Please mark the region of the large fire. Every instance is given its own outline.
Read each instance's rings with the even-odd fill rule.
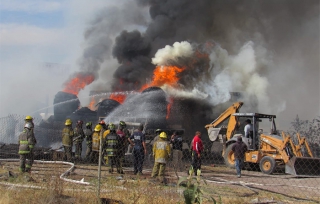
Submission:
[[[183,71],[184,71],[184,68],[180,68],[176,66],[157,66],[154,72],[153,80],[149,83],[142,86],[141,90],[143,90],[147,88],[152,86],[156,86],[160,87],[164,85],[168,85],[172,87],[176,87],[178,84],[179,78],[177,75]],[[171,109],[173,102],[174,101],[170,98],[169,102],[167,106],[167,112],[166,119],[168,119],[170,115]]]
[[[83,90],[85,86],[90,84],[94,81],[94,77],[95,76],[91,75],[78,74],[68,82],[65,84],[65,88],[64,88],[63,92],[66,92],[71,94],[78,95],[79,92],[82,88]]]
[[[177,74],[182,72],[184,69],[185,68],[180,68],[176,66],[157,66],[155,70],[154,69],[154,74],[152,82],[149,83],[142,86],[141,90],[143,90],[147,88],[152,86],[156,86],[160,87],[166,84],[167,85],[174,87],[176,86],[179,79],[177,75]]]

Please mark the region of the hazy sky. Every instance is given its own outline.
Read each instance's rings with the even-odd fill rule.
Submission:
[[[24,1],[16,0],[2,0],[0,3],[0,118],[12,113],[17,114],[31,114],[40,107],[45,107],[48,102],[51,106],[53,98],[57,92],[62,90],[62,84],[69,76],[72,71],[78,69],[76,61],[82,51],[83,37],[84,31],[96,10],[106,5],[105,1],[94,0],[89,2],[84,0],[49,0],[45,1],[37,0],[28,0]],[[54,63],[54,68],[46,67],[44,63]]]
[[[146,30],[150,36],[157,31],[156,23],[147,30],[151,18],[148,9],[139,9],[134,6],[128,7],[121,7],[135,1],[123,0],[45,0],[27,0],[23,1],[13,0],[0,0],[0,118],[12,114],[30,114],[34,111],[52,104],[54,96],[57,92],[62,90],[62,85],[74,71],[79,70],[79,60],[84,54],[90,40],[90,31],[98,33],[96,25],[101,22],[99,17],[112,17],[113,24],[108,21],[107,27],[114,30],[102,30],[114,38],[124,29],[131,31],[135,29],[141,32]],[[259,15],[259,12],[254,13],[255,6],[266,11],[258,18],[241,20],[242,16],[237,17],[232,9],[228,10],[228,4],[213,3],[218,9],[206,10],[214,13],[214,21],[208,29],[208,35],[215,36],[215,40],[221,44],[223,50],[227,50],[235,58],[239,55],[241,48],[248,42],[252,40],[255,44],[255,56],[272,56],[272,59],[262,59],[273,63],[273,67],[260,70],[260,75],[267,78],[269,84],[267,92],[269,102],[273,108],[272,114],[277,114],[280,123],[287,127],[297,114],[302,119],[312,119],[320,115],[319,56],[319,4],[315,1],[295,0],[291,7],[286,6],[286,0],[278,5],[278,1],[274,1],[274,5],[270,4],[266,6],[254,5],[249,1],[245,1],[247,7],[242,7],[240,1],[236,11],[249,17],[253,15]],[[113,58],[109,48],[108,63],[103,65],[109,69],[100,70],[105,77],[106,84],[119,64],[117,60]],[[161,12],[166,13],[166,5],[153,9],[150,13],[158,22],[167,23],[162,18],[157,18]],[[78,95],[83,106],[89,102],[88,92],[91,88],[97,86],[93,83]],[[177,9],[172,9],[169,14],[173,16],[183,10]],[[158,45],[158,49],[164,47],[160,40],[153,44]],[[309,15],[301,12],[309,11],[308,3],[313,8]],[[154,1],[140,0],[141,4]],[[180,29],[181,34],[189,33],[185,30]],[[251,13],[245,13],[244,8],[248,8]],[[197,20],[205,20],[202,16],[198,16]],[[116,8],[123,8],[118,12],[114,12]],[[188,28],[189,24],[185,24],[183,28]],[[225,30],[213,30],[218,27]],[[251,30],[250,25],[257,26]],[[226,34],[222,31],[233,31]],[[264,23],[259,27],[256,23]],[[186,8],[193,9],[192,5]],[[183,2],[179,0],[171,2]],[[301,8],[303,4],[306,8]]]

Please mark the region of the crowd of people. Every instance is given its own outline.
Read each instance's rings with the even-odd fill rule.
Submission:
[[[93,128],[93,123],[88,121],[85,125],[85,129],[83,129],[83,121],[78,120],[74,128],[72,127],[73,123],[70,118],[65,121],[65,126],[62,131],[62,143],[64,151],[64,161],[76,162],[97,163],[99,160],[99,153],[101,148],[101,152],[103,164],[109,166],[109,173],[114,173],[114,167],[118,174],[124,174],[123,167],[127,150],[129,145],[132,149],[133,161],[133,171],[135,175],[142,175],[143,161],[147,155],[146,138],[144,133],[142,124],[135,130],[131,133],[127,128],[125,121],[119,121],[118,127],[112,123],[107,125],[103,119]],[[185,168],[182,161],[183,155],[183,136],[174,131],[169,139],[166,132],[156,129],[156,135],[150,144],[152,145],[152,155],[154,159],[154,165],[152,170],[151,177],[156,178],[161,182],[165,182],[165,173],[166,165],[171,157],[174,170],[181,173]],[[33,149],[37,142],[34,133],[34,125],[32,116],[26,116],[24,128],[19,137],[20,172],[30,172],[34,159]],[[201,175],[201,156],[204,150],[200,131],[196,131],[190,146],[190,150],[192,155],[192,162],[188,174]],[[244,158],[244,154],[248,148],[242,141],[240,136],[232,149],[235,154],[235,164],[237,176],[241,178],[241,168]],[[250,137],[249,119],[245,128],[246,137]],[[82,158],[82,144],[85,140],[86,146],[86,153]],[[73,144],[75,148],[74,156],[72,152]]]

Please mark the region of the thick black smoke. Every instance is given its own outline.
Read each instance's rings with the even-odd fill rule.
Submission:
[[[287,109],[301,106],[297,100],[291,100],[298,95],[304,98],[311,98],[306,106],[313,106],[319,103],[319,77],[313,77],[319,75],[319,0],[273,0],[263,1],[241,0],[226,0],[222,1],[214,0],[137,0],[135,6],[133,1],[129,7],[110,8],[102,11],[87,33],[88,44],[93,45],[88,47],[82,60],[88,69],[95,70],[100,64],[100,69],[107,69],[101,66],[101,59],[107,61],[111,54],[121,63],[114,75],[115,80],[112,86],[114,91],[136,89],[148,79],[151,79],[154,66],[151,61],[157,51],[176,42],[189,41],[200,53],[204,50],[207,42],[217,44],[227,51],[229,55],[236,55],[245,43],[251,41],[254,46],[258,72],[269,79],[270,86],[268,94],[275,104],[280,103],[282,98],[287,101]],[[178,65],[186,65],[188,69],[182,74],[180,84],[191,87],[211,69],[216,69],[215,64],[211,64],[204,58],[192,63],[183,59],[172,63]],[[297,75],[310,79],[307,84],[298,83],[299,90],[294,89]],[[149,16],[144,16],[143,12],[147,7],[149,11]],[[287,93],[286,97],[282,96],[283,91]],[[314,110],[309,110],[309,113],[314,114]],[[112,45],[110,39],[115,39]],[[91,56],[95,60],[88,60]],[[92,61],[93,65],[89,65]]]
[[[81,57],[79,58],[78,63],[80,71],[79,72],[87,75],[91,75],[95,77],[95,81],[99,78],[101,67],[103,70],[102,64],[106,61],[112,59],[112,53],[113,43],[114,37],[118,35],[122,31],[124,27],[132,25],[145,25],[146,23],[143,16],[142,16],[134,2],[127,2],[123,4],[119,3],[119,7],[114,6],[105,8],[103,8],[98,12],[96,17],[89,23],[89,25],[84,34],[85,43],[83,52]],[[70,78],[78,74],[76,71]]]
[[[245,42],[249,41],[253,41],[256,46],[262,46],[268,50],[277,51],[289,46],[295,47],[295,43],[312,43],[306,39],[299,39],[299,33],[303,32],[303,24],[316,20],[319,15],[319,2],[316,0],[307,1],[293,0],[250,1],[252,0],[235,1],[231,0],[223,1],[201,0],[197,1],[189,0],[149,0],[137,0],[138,4],[144,6],[149,6],[149,13],[152,20],[148,25],[146,31],[140,34],[136,31],[130,32],[125,32],[127,40],[137,36],[142,36],[135,43],[142,42],[141,45],[132,46],[132,41],[126,40],[116,41],[115,48],[119,47],[131,47],[125,52],[127,59],[132,60],[141,53],[141,46],[145,46],[146,41],[150,42],[150,53],[143,52],[143,56],[153,57],[157,50],[162,48],[167,45],[171,45],[175,42],[187,41],[201,44],[213,40],[218,43],[232,54],[236,53]],[[207,64],[197,63],[194,68],[199,72],[204,71],[209,68]],[[262,73],[268,72],[266,65],[260,61],[259,68]],[[119,60],[123,57],[123,53],[113,52]],[[316,26],[314,35],[319,34],[319,25]],[[194,75],[194,71],[190,73],[186,73],[186,77]],[[122,73],[122,78],[126,72],[121,65]],[[145,67],[140,67],[142,73],[144,71]],[[123,38],[123,32],[118,38]],[[272,52],[270,52],[270,57],[274,57]],[[307,35],[312,35],[312,33],[307,33]],[[126,46],[124,43],[131,44]],[[132,69],[128,66],[128,70]]]

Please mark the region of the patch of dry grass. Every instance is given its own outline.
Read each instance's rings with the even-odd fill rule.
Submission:
[[[84,203],[93,204],[99,203],[97,188],[97,166],[85,166],[77,168],[74,174],[69,175],[68,178],[79,180],[85,176],[85,181],[93,184],[91,185],[81,185],[63,181],[59,178],[62,172],[65,172],[68,166],[52,164],[38,164],[34,166],[31,176],[34,179],[29,179],[30,174],[18,174],[16,165],[6,164],[0,168],[0,174],[5,174],[9,170],[18,176],[0,180],[0,192],[2,196],[0,198],[0,203],[7,204],[23,203],[30,204],[36,203],[39,204],[54,204],[67,203],[80,204]],[[141,177],[137,177],[128,172],[123,176],[123,179],[117,179],[117,175],[111,175],[107,172],[107,168],[103,167],[100,189],[100,198],[106,198],[120,201],[126,204],[173,204],[184,203],[184,199],[181,193],[184,189],[169,185],[165,186],[151,181],[149,175]],[[216,182],[207,182],[207,184],[203,183],[201,186],[204,198],[203,204],[211,203],[210,197],[214,198],[219,204],[249,203],[255,201],[290,203],[313,203],[315,202],[301,201],[291,199],[283,195],[256,189],[249,188],[239,185],[233,185]],[[223,172],[224,168],[215,167],[214,172]],[[170,179],[170,184],[176,183],[174,176]]]

